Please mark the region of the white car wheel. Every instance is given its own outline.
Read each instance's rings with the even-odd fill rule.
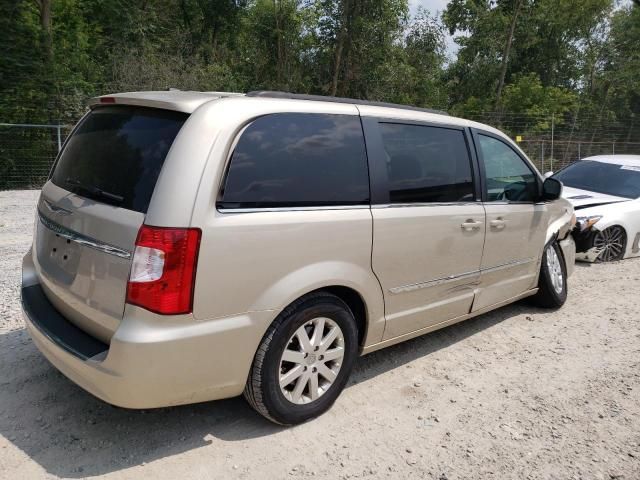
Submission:
[[[593,245],[599,253],[597,259],[600,262],[607,262],[619,260],[623,258],[626,246],[626,235],[624,230],[622,227],[615,225],[598,232],[594,238]]]

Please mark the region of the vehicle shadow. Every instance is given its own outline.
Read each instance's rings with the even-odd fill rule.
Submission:
[[[285,429],[272,424],[258,415],[240,398],[176,407],[151,410],[128,410],[110,406],[92,396],[68,380],[46,361],[34,346],[25,330],[16,330],[0,336],[0,433],[50,474],[64,477],[79,478],[109,473],[206,446],[215,438],[224,441],[247,441],[279,432]],[[533,307],[518,303],[441,330],[371,354],[359,359],[349,385],[359,384],[400,366],[451,345],[514,316],[538,311]]]
[[[575,263],[575,267],[578,268],[591,268],[593,265],[593,263],[589,262],[580,261],[576,261]]]

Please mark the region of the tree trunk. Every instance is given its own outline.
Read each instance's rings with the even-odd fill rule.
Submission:
[[[284,54],[281,19],[281,3],[276,0],[273,0],[276,30],[277,53],[276,70],[276,81],[279,89],[281,89],[283,84],[284,70]]]
[[[43,51],[47,62],[51,61],[53,57],[52,32],[52,25],[51,6],[52,0],[38,0],[38,5],[40,13],[40,21],[43,43]]]
[[[607,103],[609,90],[610,90],[610,84],[606,82],[604,89],[601,106],[599,113],[597,123],[593,124],[593,129],[589,145],[589,152],[587,156],[590,156],[595,138],[596,134],[602,125],[602,119],[605,107]]]
[[[342,62],[342,55],[344,47],[345,39],[347,32],[347,19],[349,14],[350,4],[349,0],[342,0],[342,11],[340,27],[337,38],[337,42],[335,55],[334,68],[330,96],[336,96],[341,68]]]
[[[518,15],[522,0],[517,0],[515,6],[508,36],[505,45],[502,61],[501,71],[497,90],[495,106],[497,108],[500,102],[505,80],[509,57]]]
[[[183,19],[183,23],[184,27],[188,30],[191,36],[193,37],[193,34],[191,30],[191,18],[186,4],[186,0],[181,0],[180,5],[182,13]]]

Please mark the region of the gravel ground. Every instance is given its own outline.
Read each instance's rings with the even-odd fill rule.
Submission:
[[[18,284],[20,259],[30,243],[35,192],[0,192],[0,439],[0,477],[9,479],[105,476],[111,478],[285,478],[522,479],[640,479],[640,258],[607,265],[579,265],[570,282],[569,300],[563,309],[549,313],[520,303],[362,358],[357,364],[351,383],[329,413],[304,425],[287,429],[268,424],[239,398],[190,406],[144,411],[130,411],[108,406],[69,382],[38,353],[23,328],[19,310]]]

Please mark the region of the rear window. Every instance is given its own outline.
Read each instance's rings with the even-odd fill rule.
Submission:
[[[218,205],[221,208],[258,208],[350,205],[369,204],[368,172],[363,133],[359,117],[346,115],[290,113],[268,115],[258,118],[244,130],[232,154],[230,165]]]
[[[143,107],[114,106],[96,108],[84,118],[68,141],[56,164],[51,179],[57,186],[91,199],[146,214],[154,188],[168,151],[188,116],[184,113]]]

